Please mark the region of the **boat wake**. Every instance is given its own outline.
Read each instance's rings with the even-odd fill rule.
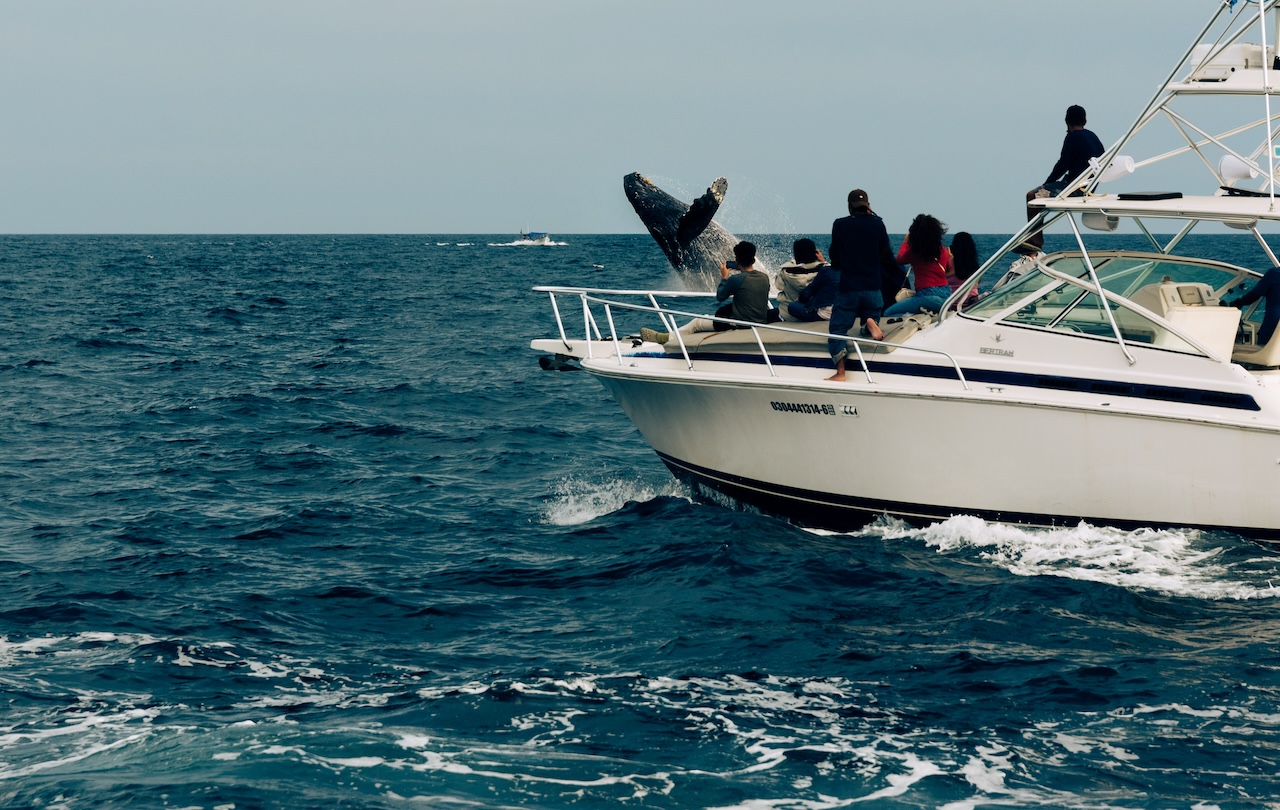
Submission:
[[[630,503],[645,503],[660,497],[690,498],[687,488],[675,480],[669,480],[658,486],[642,481],[617,479],[605,481],[587,481],[575,478],[567,478],[557,484],[549,502],[544,509],[542,519],[544,523],[557,526],[569,526],[583,524],[618,511]]]
[[[491,247],[522,246],[566,246],[568,242],[547,241],[524,239],[518,239],[510,242],[498,243],[487,243]]]
[[[1276,558],[1257,558],[1255,548],[1234,563],[1227,552],[1240,547],[1240,539],[1191,529],[1173,530],[1142,529],[1129,531],[1080,523],[1073,527],[1039,529],[989,522],[970,516],[958,516],[917,530],[890,518],[864,529],[888,539],[915,538],[944,554],[976,551],[983,559],[1019,576],[1054,576],[1110,584],[1129,589],[1154,591],[1176,596],[1215,600],[1239,600],[1280,596],[1280,566]]]

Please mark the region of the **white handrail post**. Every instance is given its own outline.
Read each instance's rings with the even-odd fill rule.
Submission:
[[[752,327],[752,331],[768,370],[771,376],[776,377],[777,375],[774,369],[757,327]]]
[[[860,364],[864,373],[866,380],[870,384],[875,384],[871,376],[867,362],[860,346],[860,339],[846,336],[846,344],[852,341],[852,345],[858,356]]]
[[[1088,252],[1084,245],[1081,233],[1076,223],[1074,214],[1067,217],[1081,251],[1083,260],[1108,319],[1114,334],[1130,366],[1136,364],[1136,360],[1129,351],[1114,316]]]
[[[593,346],[591,338],[591,327],[592,321],[587,294],[582,292],[581,297],[583,310],[584,324],[584,338],[587,348],[587,358],[594,359]]]
[[[650,292],[647,297],[658,315],[658,317],[664,328],[664,330],[670,333],[678,331],[675,322],[674,316],[669,317],[658,303],[654,295]]]
[[[570,346],[564,327],[563,321],[558,306],[555,292],[549,291],[548,293],[562,343],[565,345],[566,349]]]
[[[683,338],[683,334],[677,329],[669,328],[674,325],[674,316],[672,316],[670,324],[668,324],[669,332],[669,340],[671,336],[675,336],[680,347],[682,355],[689,370],[693,370],[693,365]],[[667,323],[665,313],[661,316],[665,325]]]
[[[611,336],[613,342],[615,355],[619,366],[623,365],[621,347],[617,335],[617,330],[612,315],[611,306],[606,302],[605,307],[606,318],[609,325]]]

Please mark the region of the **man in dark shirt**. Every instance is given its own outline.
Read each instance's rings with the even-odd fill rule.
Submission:
[[[1066,110],[1065,121],[1068,130],[1064,140],[1060,156],[1043,185],[1028,192],[1026,199],[1031,201],[1043,190],[1052,195],[1060,194],[1069,181],[1077,177],[1090,167],[1090,159],[1102,156],[1105,149],[1099,138],[1091,131],[1085,128],[1087,121],[1085,109],[1078,105],[1072,105]],[[1026,240],[1025,244],[1039,250],[1043,245],[1043,234],[1039,233]],[[1027,207],[1028,220],[1032,219],[1036,212]]]
[[[1088,169],[1092,158],[1100,157],[1105,149],[1098,137],[1091,131],[1085,128],[1087,122],[1085,109],[1078,105],[1072,105],[1067,109],[1065,120],[1068,130],[1063,143],[1061,154],[1045,182],[1045,187],[1054,193],[1059,192],[1064,188],[1066,182],[1078,176]]]
[[[860,188],[850,192],[848,199],[849,216],[835,220],[832,227],[830,258],[832,266],[839,272],[840,281],[829,324],[829,335],[845,337],[857,318],[863,318],[865,333],[875,340],[882,340],[884,336],[876,322],[884,305],[881,290],[882,271],[900,272],[894,260],[884,222],[870,210],[868,195]],[[837,371],[829,380],[842,382],[845,378],[845,357],[848,351],[848,342],[842,339],[829,339],[829,350]]]

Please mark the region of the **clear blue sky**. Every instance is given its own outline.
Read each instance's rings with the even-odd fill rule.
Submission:
[[[676,195],[692,199],[719,175],[729,178],[729,194],[718,220],[733,232],[822,232],[841,211],[849,188],[863,186],[892,230],[902,231],[914,213],[929,210],[957,230],[1010,232],[1022,216],[1022,194],[1047,174],[1061,143],[1065,107],[1082,103],[1103,143],[1115,141],[1219,3],[1215,0],[895,0],[732,0],[432,0],[421,2],[90,0],[10,0],[0,15],[3,194],[0,198],[0,233],[513,233],[523,228],[569,233],[643,231],[622,192],[623,174],[639,170]]]

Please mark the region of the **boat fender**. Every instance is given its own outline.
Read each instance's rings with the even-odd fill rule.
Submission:
[[[558,354],[556,355],[543,355],[538,358],[538,362],[541,369],[551,371],[578,371],[582,368],[574,364],[574,358],[566,355]]]

